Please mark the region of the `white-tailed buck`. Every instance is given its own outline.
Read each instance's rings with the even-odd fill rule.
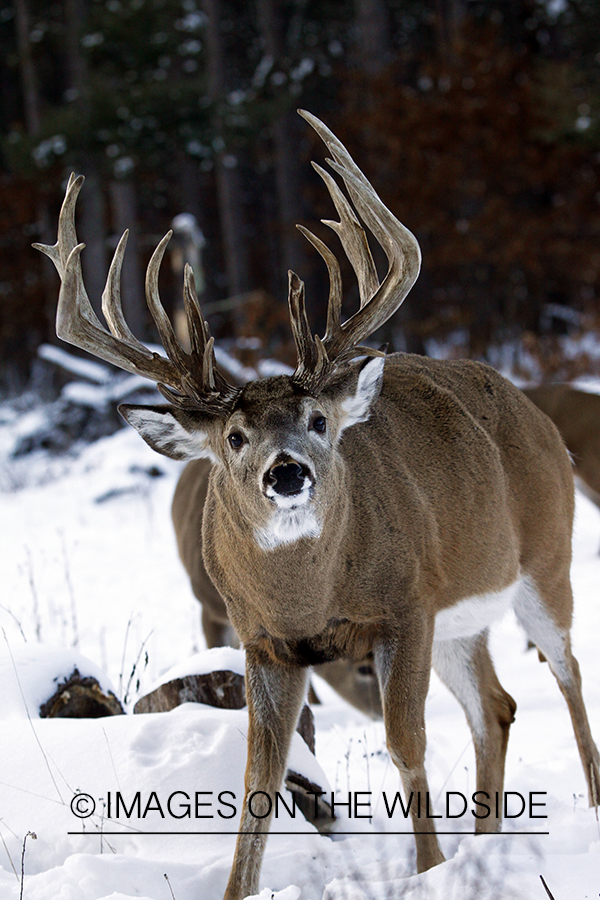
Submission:
[[[300,229],[327,262],[331,284],[326,335],[313,338],[305,312],[302,282],[291,272],[288,302],[299,361],[294,374],[252,382],[237,390],[216,368],[212,343],[197,300],[190,268],[185,273],[184,296],[192,345],[189,354],[178,344],[157,295],[158,268],[169,237],[162,239],[147,268],[147,299],[169,358],[150,353],[132,334],[121,313],[118,284],[125,239],[117,247],[102,300],[109,331],[95,318],[83,285],[73,209],[83,179],[71,178],[60,218],[57,245],[40,248],[52,258],[62,279],[56,329],[61,338],[125,369],[156,380],[168,406],[121,406],[122,414],[156,450],[179,459],[207,457],[213,462],[202,525],[204,562],[246,651],[246,687],[249,715],[246,791],[273,794],[281,787],[289,744],[303,699],[309,666],[341,658],[361,659],[372,651],[381,689],[388,748],[407,793],[429,791],[425,769],[425,703],[432,666],[464,707],[476,749],[478,791],[502,792],[507,739],[516,704],[498,682],[487,647],[487,630],[492,620],[511,606],[527,634],[549,661],[569,708],[592,804],[598,799],[599,760],[582,699],[580,674],[570,646],[572,595],[569,575],[574,494],[570,461],[556,427],[517,389],[488,366],[470,361],[442,361],[402,354],[387,357],[360,344],[396,311],[418,276],[421,254],[416,239],[387,209],[341,143],[316,117],[303,112],[334,158],[328,164],[342,179],[358,214],[386,252],[390,267],[381,283],[356,214],[331,175],[319,168],[341,219],[331,223],[357,275],[361,309],[342,322],[340,268],[331,250],[304,228]],[[264,810],[244,808],[226,899],[235,900],[256,893],[269,818],[258,818]],[[412,803],[419,872],[443,861],[432,818],[418,819],[418,807]],[[493,814],[476,822],[479,832],[497,831],[500,821]]]

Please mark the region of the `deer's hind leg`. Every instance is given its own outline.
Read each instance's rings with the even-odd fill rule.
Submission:
[[[224,617],[217,617],[212,611],[203,605],[201,611],[201,621],[207,648],[211,648],[224,646],[239,647],[239,640],[233,628],[227,619],[226,613]]]
[[[500,686],[489,652],[487,642],[488,634],[486,630],[479,634],[469,637],[435,641],[433,645],[432,662],[434,670],[460,703],[464,711],[471,731],[476,754],[477,790],[490,796],[489,813],[476,818],[476,833],[487,833],[499,830],[502,816],[496,815],[496,809],[501,810],[504,779],[505,760],[510,726],[514,719],[516,708],[515,700]],[[496,803],[497,796],[501,802]]]
[[[572,592],[569,576],[550,582],[550,579],[538,578],[537,584],[529,577],[524,578],[522,586],[515,602],[515,613],[526,634],[546,659],[567,703],[582,764],[587,782],[590,806],[598,806],[600,798],[600,757],[592,736],[582,694],[582,686],[579,666],[571,651],[570,632],[572,616]]]

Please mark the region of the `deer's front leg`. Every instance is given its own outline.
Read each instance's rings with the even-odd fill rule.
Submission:
[[[259,875],[271,814],[259,819],[273,805],[275,792],[280,790],[283,781],[290,742],[296,726],[304,695],[307,674],[305,669],[274,666],[267,667],[257,664],[250,651],[246,652],[246,693],[249,713],[248,752],[245,779],[245,797],[234,858],[224,900],[238,900],[259,892]],[[267,794],[272,804],[261,794],[252,800],[252,814],[248,808],[248,799],[255,791]]]
[[[425,702],[429,684],[431,664],[432,630],[424,616],[416,613],[403,622],[401,635],[386,638],[375,650],[375,661],[380,682],[387,744],[390,755],[400,773],[406,804],[410,803],[410,809],[417,851],[417,871],[422,872],[444,861],[444,857],[439,846],[433,819],[426,815],[429,790],[424,764],[426,744],[425,721]]]

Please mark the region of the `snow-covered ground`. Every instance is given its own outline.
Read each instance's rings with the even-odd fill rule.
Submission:
[[[91,661],[129,706],[172,666],[181,666],[204,646],[197,605],[177,556],[168,510],[180,466],[155,455],[132,430],[123,430],[88,447],[76,458],[52,463],[42,454],[14,463],[0,459],[0,542],[0,675],[3,681],[0,696],[0,899],[20,897],[23,842],[28,833],[24,856],[23,900],[221,900],[233,852],[236,829],[242,795],[247,722],[245,711],[224,711],[190,703],[166,714],[121,716],[94,720],[38,719],[37,704],[56,679],[69,674],[79,653]],[[261,898],[283,900],[345,900],[547,898],[542,875],[556,900],[582,900],[600,895],[600,825],[587,804],[585,784],[566,707],[548,668],[526,649],[524,636],[509,616],[494,627],[492,646],[500,679],[519,705],[508,748],[506,785],[514,803],[501,835],[472,837],[471,801],[465,816],[439,820],[440,838],[448,863],[416,877],[413,837],[397,806],[393,817],[386,813],[398,788],[398,776],[386,752],[383,726],[360,715],[317,679],[322,705],[315,708],[317,760],[313,760],[299,736],[295,738],[292,763],[347,802],[349,791],[364,804],[355,810],[364,817],[347,819],[346,807],[339,806],[339,831],[350,832],[333,839],[319,835],[299,814],[292,820],[282,809],[269,839],[261,879]],[[600,740],[600,602],[600,512],[578,495],[573,571],[576,608],[572,642],[582,670],[585,697],[595,739]],[[428,702],[428,769],[435,811],[442,812],[446,796],[453,796],[455,814],[475,789],[474,757],[462,711],[434,676]],[[0,417],[0,451],[7,448],[21,423],[11,411]],[[541,804],[532,811],[547,818],[519,817],[518,793]]]

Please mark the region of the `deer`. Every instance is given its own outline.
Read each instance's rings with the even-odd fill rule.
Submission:
[[[201,458],[188,462],[177,482],[172,503],[172,518],[180,558],[188,575],[193,593],[201,605],[201,622],[207,648],[226,645],[239,647],[239,640],[229,620],[225,602],[207,573],[203,558],[202,531],[202,522],[212,464],[209,459]],[[382,712],[379,688],[373,665],[371,653],[365,659],[357,660],[341,659],[314,666],[315,673],[321,677],[345,700],[364,714],[374,719],[381,718]],[[311,703],[320,702],[311,683],[308,696]]]
[[[522,389],[526,396],[550,417],[558,429],[571,455],[576,483],[579,488],[596,506],[600,508],[600,396],[574,388],[567,384],[557,383],[550,383]]]
[[[179,460],[208,459],[212,462],[202,520],[202,560],[244,648],[248,718],[245,798],[256,793],[251,812],[244,800],[225,900],[256,894],[271,815],[269,799],[279,789],[311,666],[341,659],[363,659],[371,652],[380,687],[387,747],[406,795],[427,796],[425,704],[432,667],[464,709],[475,747],[477,790],[502,795],[508,736],[517,706],[497,678],[488,648],[489,625],[511,607],[527,635],[546,657],[569,709],[591,805],[598,804],[599,758],[584,705],[579,668],[569,640],[573,602],[570,574],[574,487],[569,457],[555,425],[511,383],[486,364],[472,360],[439,360],[408,354],[387,354],[364,343],[399,307],[417,279],[422,259],[418,241],[387,207],[337,137],[314,114],[299,111],[330,151],[329,171],[314,163],[340,218],[324,221],[338,236],[357,279],[361,306],[343,320],[341,268],[333,250],[304,226],[297,226],[326,263],[330,284],[324,337],[311,335],[301,278],[290,271],[288,301],[298,363],[293,373],[250,382],[241,389],[230,384],[216,366],[213,338],[202,316],[190,268],[185,271],[183,290],[191,350],[182,349],[159,299],[158,270],[170,235],[160,241],[146,269],[146,295],[166,356],[151,352],[130,332],[121,309],[118,284],[127,233],[116,247],[102,299],[106,328],[94,313],[83,283],[73,210],[83,177],[70,178],[59,220],[56,245],[35,245],[52,259],[61,278],[56,325],[58,337],[106,361],[155,381],[167,404],[118,406],[121,414],[156,451]],[[444,862],[431,809],[424,815],[411,803],[418,873]],[[384,250],[389,268],[380,280],[364,227]],[[475,824],[476,833],[491,833],[502,827],[498,806]]]

